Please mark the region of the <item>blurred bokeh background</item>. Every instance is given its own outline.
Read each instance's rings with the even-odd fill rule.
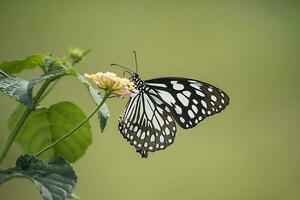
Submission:
[[[121,69],[108,67],[111,62],[130,66],[134,65],[133,50],[138,52],[140,75],[145,79],[163,76],[177,76],[188,77],[208,82],[225,90],[231,98],[231,104],[223,113],[207,119],[195,128],[187,130],[179,129],[175,143],[167,149],[150,155],[148,159],[142,159],[117,131],[118,118],[122,113],[127,100],[112,99],[108,103],[112,113],[105,133],[101,135],[96,117],[91,121],[93,129],[93,141],[86,154],[75,164],[79,181],[76,193],[84,200],[104,199],[117,200],[189,199],[224,200],[300,200],[300,136],[299,131],[300,91],[300,3],[296,1],[156,1],[81,1],[77,0],[61,1],[57,0],[47,1],[30,0],[24,1],[6,1],[0,0],[0,60],[20,58],[36,53],[51,52],[58,56],[65,55],[70,47],[92,48],[93,52],[77,67],[80,72],[113,71],[122,75]],[[44,106],[65,100],[76,102],[87,114],[95,107],[86,91],[76,79],[68,77],[63,79],[44,102]],[[31,200],[40,199],[39,193],[28,180],[14,179],[0,186],[0,200],[19,199]],[[8,136],[7,119],[17,104],[1,93],[0,98],[0,144]],[[14,161],[21,151],[15,143],[2,167],[14,166]],[[22,72],[21,77],[28,78],[39,75],[39,70]]]

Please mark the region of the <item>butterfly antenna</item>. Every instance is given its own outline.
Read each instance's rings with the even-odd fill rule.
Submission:
[[[111,64],[110,66],[117,66],[126,70],[126,72],[127,72],[132,76],[134,72],[134,71],[127,67],[117,64],[113,63],[115,64]]]
[[[138,73],[138,67],[137,56],[136,51],[133,51],[135,59],[136,73]]]

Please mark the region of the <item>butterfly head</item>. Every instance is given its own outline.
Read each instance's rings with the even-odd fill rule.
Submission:
[[[142,91],[145,87],[144,81],[142,80],[141,79],[137,73],[133,73],[131,77],[129,78],[133,81],[134,85],[134,86],[137,90]]]

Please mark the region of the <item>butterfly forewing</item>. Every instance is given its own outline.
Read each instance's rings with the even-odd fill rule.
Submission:
[[[153,79],[145,81],[147,87],[149,92],[158,99],[157,101],[164,101],[164,108],[167,112],[169,111],[178,124],[183,128],[192,128],[203,120],[207,117],[215,114],[222,111],[229,103],[229,99],[225,92],[209,84],[200,81],[189,79],[183,78],[179,78],[168,77],[162,78]]]
[[[148,93],[144,92],[141,92],[135,96],[130,98],[129,102],[126,107],[124,116],[120,121],[119,125],[119,129],[122,134],[130,143],[132,145],[141,153],[143,157],[147,157],[147,151],[155,151],[163,149],[173,143],[175,137],[176,131],[176,126],[171,114],[166,111],[163,106],[157,103],[156,97]]]

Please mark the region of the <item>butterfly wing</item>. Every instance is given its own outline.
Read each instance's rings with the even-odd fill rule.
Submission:
[[[162,78],[153,79],[145,81],[149,93],[165,103],[164,110],[169,111],[172,116],[181,127],[186,129],[191,128],[195,126],[207,117],[213,115],[222,111],[229,103],[229,97],[225,92],[218,88],[207,83],[195,80],[183,78],[166,77]]]
[[[171,114],[163,109],[163,103],[157,97],[152,95],[145,92],[141,92],[133,97],[131,97],[125,109],[125,114],[121,119],[119,123],[119,129],[124,138],[126,138],[137,150],[143,157],[147,157],[149,151],[153,152],[159,150],[161,150],[173,143],[176,133],[176,127],[175,122]]]

